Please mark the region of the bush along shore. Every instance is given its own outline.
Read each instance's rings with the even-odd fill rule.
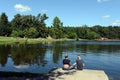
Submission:
[[[120,41],[119,39],[110,39],[106,40],[96,39],[91,40],[85,39],[72,39],[64,38],[60,39],[46,38],[23,38],[15,37],[17,38],[13,37],[6,37],[0,36],[0,45],[4,45],[17,44],[32,44],[45,43],[53,42],[58,41]]]
[[[59,39],[45,38],[23,38],[15,37],[17,38],[13,37],[4,37],[0,36],[0,45],[9,44],[7,45],[12,44],[31,44],[44,43],[49,42],[62,41],[72,41],[76,39],[65,39],[67,38]]]

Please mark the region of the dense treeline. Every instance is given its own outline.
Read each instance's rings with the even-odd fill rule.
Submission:
[[[33,38],[37,38],[42,37],[40,38],[45,38],[49,36],[56,39],[65,38],[75,39],[79,38],[84,39],[97,39],[101,37],[105,37],[111,39],[120,39],[120,26],[103,26],[97,25],[90,27],[86,25],[81,26],[77,27],[73,26],[74,27],[64,26],[63,27],[63,22],[60,21],[59,17],[56,16],[53,20],[51,27],[46,26],[45,21],[46,19],[47,21],[48,17],[46,14],[39,14],[36,16],[30,15],[26,15],[16,14],[12,20],[10,21],[8,21],[8,16],[4,13],[3,12],[0,16],[0,36],[5,36],[20,37]]]

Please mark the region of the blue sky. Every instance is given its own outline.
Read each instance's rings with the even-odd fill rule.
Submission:
[[[64,26],[80,26],[85,25],[85,24],[89,26],[100,25],[104,26],[115,25],[120,25],[120,0],[0,0],[0,15],[3,12],[5,12],[8,17],[9,20],[13,19],[14,17],[17,13],[25,15],[27,15],[31,14],[36,16],[39,13],[45,13],[50,17],[46,21],[47,26],[51,26],[53,21],[53,18],[56,16],[58,16],[62,22],[63,22]]]

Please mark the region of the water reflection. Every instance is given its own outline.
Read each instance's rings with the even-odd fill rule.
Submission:
[[[67,42],[59,42],[49,43],[30,45],[31,44],[25,45],[0,45],[0,70],[6,71],[10,70],[11,71],[19,71],[19,68],[23,73],[24,71],[31,72],[42,73],[47,72],[52,68],[58,66],[58,67],[62,67],[62,59],[63,59],[65,54],[68,53],[71,60],[72,61],[74,61],[76,58],[75,54],[81,54],[84,59],[86,63],[86,68],[95,69],[102,69],[109,73],[108,74],[112,75],[115,73],[109,72],[109,70],[113,70],[113,72],[116,71],[117,67],[114,65],[120,65],[118,60],[120,60],[120,42],[106,42],[88,41],[90,42],[84,41],[71,41]],[[111,67],[110,66],[115,68],[114,70],[107,67]],[[99,63],[101,63],[105,66],[100,66],[102,65]],[[119,69],[117,73],[119,73],[120,72]],[[120,74],[116,74],[114,75],[118,75]],[[109,64],[112,63],[114,64]]]
[[[2,45],[1,47],[0,45],[0,63],[3,68],[7,62],[8,56],[10,53],[10,46],[6,46],[8,47]]]
[[[19,69],[23,68],[27,68],[31,65],[27,64],[22,64],[18,65],[14,65],[14,67]]]
[[[110,53],[115,52],[119,52],[120,50],[120,46],[118,45],[95,45],[97,44],[89,45],[82,44],[80,45],[76,45],[76,51],[79,51],[77,52],[82,51],[84,53],[90,52],[95,53],[108,52]]]
[[[45,44],[29,45],[11,45],[13,46],[9,45],[6,46],[2,45],[0,47],[0,63],[3,68],[7,62],[8,57],[11,57],[13,61],[15,67],[16,66],[28,64],[30,65],[35,64],[42,66],[45,66],[48,62],[45,58],[46,52],[48,49],[52,51],[53,57],[52,56],[53,63],[58,63],[58,61],[62,58],[62,54],[65,52],[66,53],[71,52],[82,53],[80,54],[85,53],[85,54],[89,52],[89,53],[96,54],[102,53],[109,54],[107,53],[111,54],[116,53],[116,54],[120,52],[120,45],[108,45],[104,44],[100,45],[96,44],[92,44],[90,41],[91,44],[88,44],[88,42],[84,43],[84,44],[80,42],[58,42],[54,43]]]
[[[47,60],[44,60],[45,55],[47,47],[39,45],[18,45],[20,46],[16,45],[12,46],[12,48],[9,44],[8,46],[0,46],[0,64],[4,67],[7,62],[8,57],[11,57],[14,63],[14,66],[18,66],[28,64],[30,65],[35,64],[39,65],[44,66],[47,64]]]

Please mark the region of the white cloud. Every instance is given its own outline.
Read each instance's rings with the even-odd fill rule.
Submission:
[[[120,20],[116,20],[114,21],[113,21],[112,25],[120,25]]]
[[[110,0],[98,0],[96,1],[100,3],[101,2],[106,2]]]
[[[101,17],[105,19],[110,18],[110,15],[105,15]]]
[[[21,4],[16,4],[14,7],[16,11],[23,12],[31,11],[31,8],[27,6],[25,6]]]

